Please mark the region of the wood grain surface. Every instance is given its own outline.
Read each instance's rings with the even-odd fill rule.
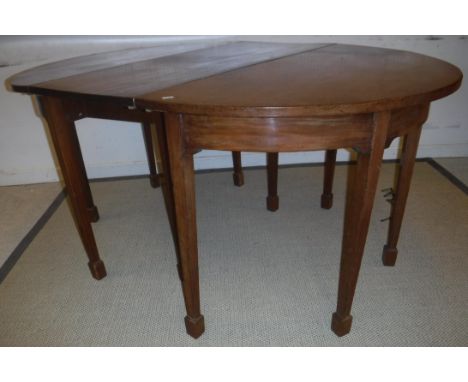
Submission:
[[[348,179],[337,307],[332,317],[332,329],[339,337],[349,333],[352,323],[351,309],[368,231],[384,149],[398,136],[404,136],[403,155],[393,197],[388,238],[383,250],[383,264],[394,266],[398,252],[397,246],[421,129],[428,115],[430,102],[454,92],[461,85],[462,73],[458,68],[441,60],[409,52],[369,47],[332,44],[284,44],[233,42],[209,47],[173,45],[173,47],[136,49],[77,58],[43,66],[12,77],[8,83],[13,90],[38,95],[48,124],[70,198],[72,210],[86,252],[92,276],[99,280],[106,276],[106,269],[99,255],[91,224],[98,216],[89,187],[74,124],[76,120],[87,117],[129,120],[143,123],[154,187],[160,180],[173,236],[186,309],[185,326],[188,334],[197,339],[205,330],[200,298],[194,164],[193,155],[201,149],[232,150],[235,166],[234,183],[242,185],[240,151],[268,152],[268,208],[273,211],[278,208],[277,182],[278,172],[278,152],[290,151],[327,150],[322,208],[331,208],[333,173],[338,148],[353,148],[357,155],[357,163]],[[151,139],[151,125],[155,126],[162,172],[157,176]]]
[[[458,68],[444,61],[415,53],[371,47],[331,44],[286,44],[255,42],[233,42],[207,47],[187,44],[135,49],[76,58],[47,65],[18,74],[9,80],[12,90],[35,94],[110,98],[121,103],[154,110],[193,114],[265,117],[367,113],[427,103],[452,93],[461,85],[462,73]]]

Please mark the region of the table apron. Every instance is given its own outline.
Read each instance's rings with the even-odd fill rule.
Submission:
[[[417,129],[427,120],[430,104],[421,104],[392,111],[391,119],[386,142],[386,147],[388,147],[396,137],[403,136],[407,134],[412,130]]]
[[[331,117],[273,118],[246,118],[205,116],[185,114],[181,116],[186,147],[193,150],[204,149],[238,151],[265,152],[287,152],[347,148],[354,148],[362,153],[370,150],[373,128],[373,113]],[[407,134],[411,129],[421,125],[427,117],[428,105],[419,105],[393,111],[387,137],[386,147],[395,137]]]

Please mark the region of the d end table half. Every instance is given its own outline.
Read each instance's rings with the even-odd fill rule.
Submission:
[[[162,166],[161,183],[175,245],[187,314],[185,320],[187,332],[197,339],[205,330],[200,301],[193,154],[204,149],[271,153],[348,148],[357,152],[357,161],[348,185],[344,224],[337,307],[332,317],[332,330],[340,337],[351,330],[351,308],[363,254],[384,150],[397,137],[405,138],[392,208],[387,241],[383,249],[383,264],[389,266],[394,265],[397,257],[397,244],[417,151],[421,128],[428,115],[430,103],[456,91],[462,83],[462,73],[458,68],[444,61],[415,53],[370,47],[330,44],[286,44],[244,42],[196,44],[142,48],[81,57],[39,67],[19,74],[9,80],[12,90],[37,96],[46,119],[71,201],[72,209],[89,262],[91,273],[98,280],[106,275],[104,264],[100,258],[91,225],[94,205],[88,183],[74,124],[76,120],[87,117],[127,120],[155,125]]]

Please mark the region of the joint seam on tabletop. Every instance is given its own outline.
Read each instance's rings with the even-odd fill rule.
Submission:
[[[335,43],[328,43],[330,44],[325,44],[321,46],[294,53],[287,54],[283,56],[268,59],[254,63],[249,64],[235,68],[230,69],[216,73],[204,76],[200,78],[192,79],[181,83],[176,86],[183,85],[193,82],[228,73],[238,70],[240,70],[254,66],[263,64],[291,57],[298,55],[307,53],[318,50],[327,48],[331,46],[338,45]],[[149,112],[158,111],[158,109],[145,107],[145,110]],[[138,97],[140,97],[145,95],[149,93],[144,93],[134,98],[134,102]]]

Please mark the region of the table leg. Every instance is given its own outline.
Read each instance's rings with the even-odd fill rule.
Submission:
[[[278,173],[278,153],[267,153],[267,175],[268,191],[268,195],[266,199],[267,209],[270,211],[274,211],[278,210],[279,206],[279,198],[277,193]]]
[[[204,331],[204,318],[200,311],[197,236],[195,194],[195,184],[193,160],[193,152],[185,146],[184,132],[181,118],[178,114],[166,113],[165,118],[165,125],[167,137],[169,160],[178,235],[178,240],[183,277],[182,286],[187,314],[185,321],[187,333],[197,339]]]
[[[324,173],[324,177],[323,192],[321,196],[321,207],[325,209],[331,209],[333,202],[333,196],[332,189],[333,185],[334,173],[336,161],[337,150],[326,150],[325,157]]]
[[[88,264],[93,277],[99,280],[106,276],[106,270],[104,264],[100,258],[91,225],[89,211],[89,206],[92,201],[91,194],[85,173],[73,118],[71,116],[74,112],[73,108],[74,106],[70,100],[66,102],[60,99],[52,97],[44,97],[40,100],[44,111],[44,116],[48,124],[52,139],[60,164],[67,191],[71,202],[72,212],[77,224],[78,230],[89,260]]]
[[[276,211],[279,207],[279,198],[277,194],[278,172],[278,153],[267,153],[267,168],[268,186],[267,209],[271,211]],[[321,197],[321,207],[327,209],[332,208],[333,196],[332,190],[337,150],[327,150],[325,158],[324,183],[323,193]]]
[[[163,120],[162,115],[158,115],[155,122],[158,149],[157,153],[160,165],[159,177],[164,199],[167,214],[174,243],[177,260],[177,269],[180,280],[183,281],[183,275],[182,271],[177,228],[176,217],[172,187],[172,183],[169,162],[166,133]]]
[[[356,172],[349,176],[349,180],[346,205],[345,216],[338,294],[337,309],[332,318],[332,329],[339,337],[348,334],[351,328],[352,318],[350,313],[365,245],[377,184],[390,117],[389,112],[375,113],[374,120],[373,133],[370,151],[365,153],[359,152],[357,159],[357,166],[349,169]]]
[[[74,155],[74,159],[79,165],[79,172],[75,175],[78,179],[81,185],[86,201],[86,209],[88,216],[90,222],[96,222],[100,219],[98,210],[94,203],[91,191],[81,150],[75,126],[74,125],[70,132],[70,136],[76,148],[70,155]],[[60,152],[56,151],[57,158],[59,162],[60,168],[65,177],[64,173],[66,169],[63,158]],[[44,110],[45,106],[43,100],[43,99],[38,98],[39,103]]]
[[[244,183],[244,178],[242,168],[241,156],[241,152],[237,151],[233,151],[232,153],[233,167],[234,172],[233,173],[233,179],[234,185],[238,186],[239,187],[243,185]]]
[[[387,242],[383,249],[382,259],[384,265],[389,266],[395,265],[398,252],[397,245],[403,217],[413,171],[417,152],[418,145],[422,126],[409,132],[404,138],[402,155],[399,164],[397,182],[395,190],[395,194],[392,200],[392,207],[388,233]]]
[[[80,181],[85,195],[87,210],[88,217],[91,222],[97,222],[100,218],[98,210],[94,203],[85,167],[78,138],[76,131],[76,128],[72,128],[71,135],[75,142],[76,148],[75,155],[76,153],[75,159],[80,166],[81,172],[80,177]],[[61,165],[61,169],[65,167]]]
[[[150,183],[153,188],[156,188],[160,186],[160,180],[157,172],[156,165],[155,155],[153,141],[152,137],[151,124],[147,122],[142,123],[142,129],[144,141],[147,157],[149,170],[150,172],[149,179],[150,177]]]

